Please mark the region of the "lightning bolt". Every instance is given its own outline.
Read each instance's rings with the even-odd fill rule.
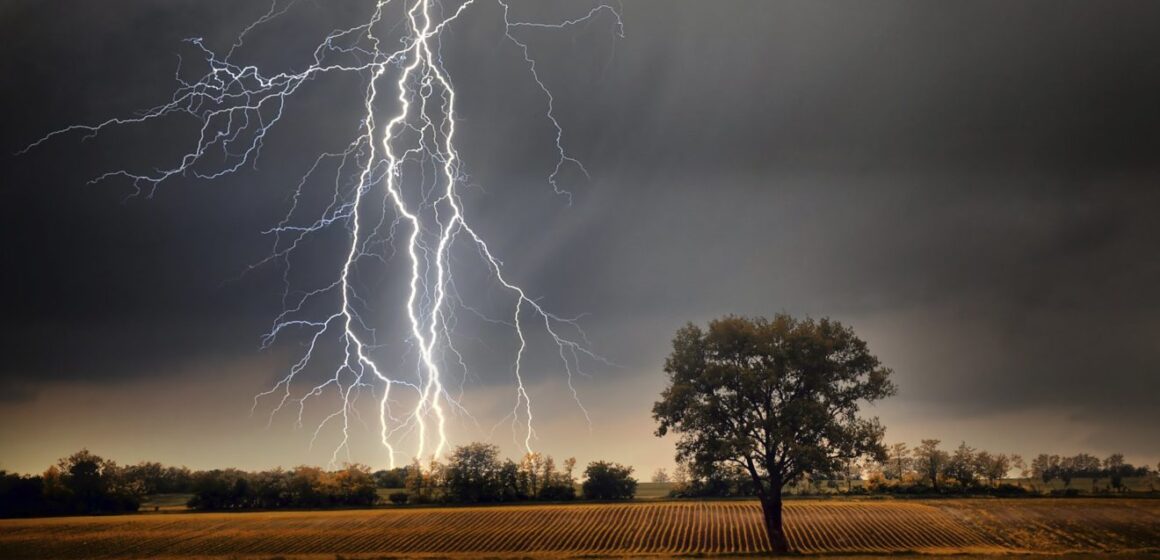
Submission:
[[[343,150],[320,153],[295,186],[290,207],[280,222],[264,232],[274,240],[271,253],[250,268],[273,264],[282,269],[282,309],[260,341],[264,349],[286,336],[302,336],[303,352],[271,388],[254,396],[253,410],[270,401],[269,423],[283,410],[294,410],[301,428],[310,401],[336,394],[340,404],[314,427],[311,446],[330,423],[339,423],[342,435],[330,458],[333,465],[344,452],[349,461],[351,431],[361,418],[358,397],[369,393],[375,397],[379,437],[392,468],[399,458],[440,457],[448,445],[448,417],[461,416],[478,425],[461,402],[470,367],[454,343],[458,312],[468,312],[491,324],[510,328],[518,345],[511,363],[515,399],[509,416],[513,434],[530,453],[536,436],[532,400],[525,380],[530,328],[540,329],[555,346],[571,395],[591,426],[591,419],[572,381],[586,363],[612,364],[595,353],[577,318],[554,315],[505,274],[504,264],[469,220],[460,192],[468,180],[456,147],[456,90],[441,57],[442,36],[483,0],[465,0],[452,7],[436,0],[379,0],[360,24],[331,32],[314,48],[310,62],[301,71],[271,73],[233,61],[251,31],[285,14],[295,3],[274,0],[266,13],[243,30],[225,54],[219,56],[199,38],[188,39],[208,69],[197,80],[183,80],[181,60],[175,76],[179,84],[170,100],[133,116],[55,130],[27,146],[25,152],[64,134],[81,133],[86,140],[111,127],[139,124],[180,114],[194,117],[200,125],[191,147],[171,166],[146,172],[118,169],[97,175],[90,183],[122,178],[134,187],[132,195],[153,196],[160,184],[181,176],[212,180],[257,164],[266,136],[282,119],[289,99],[308,83],[331,75],[352,74],[365,78],[359,125]],[[589,171],[566,148],[552,93],[541,76],[533,52],[521,35],[523,29],[563,29],[587,23],[608,21],[617,37],[624,37],[619,8],[601,2],[574,18],[553,23],[515,20],[508,0],[492,0],[502,17],[504,39],[516,48],[536,88],[543,94],[544,116],[553,127],[556,162],[545,183],[572,203],[559,177],[569,167],[587,176]],[[399,306],[405,319],[407,351],[388,367],[386,345],[366,316],[374,296],[359,283],[360,266],[372,260],[387,265],[400,253],[406,257],[407,294]],[[460,246],[472,249],[479,265],[510,297],[509,316],[495,319],[463,300],[455,284],[452,249]],[[345,228],[347,235],[342,260],[329,284],[298,290],[292,278],[292,256],[333,228]],[[320,213],[303,220],[317,176],[332,168],[327,205]],[[303,392],[299,379],[313,367],[329,373]],[[453,369],[460,375],[457,395],[448,388]],[[338,349],[339,357],[326,367],[328,344]],[[404,441],[412,442],[412,452],[398,450]]]

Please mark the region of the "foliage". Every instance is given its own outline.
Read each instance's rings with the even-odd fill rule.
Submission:
[[[889,446],[887,450],[887,457],[886,461],[883,465],[882,473],[885,478],[892,480],[902,480],[905,475],[912,470],[913,461],[910,456],[908,447],[906,443],[900,442]]]
[[[415,501],[442,501],[460,503],[504,502],[528,500],[565,501],[575,499],[574,458],[564,461],[564,471],[558,471],[553,458],[537,453],[527,453],[518,464],[510,460],[500,461],[498,447],[489,444],[473,443],[456,448],[448,457],[445,465],[432,464],[432,468],[425,471],[414,470],[409,479],[409,488]],[[432,476],[438,470],[439,476]]]
[[[1081,453],[1071,457],[1055,455],[1041,454],[1031,461],[1031,474],[1046,485],[1055,479],[1063,482],[1065,489],[1069,489],[1073,478],[1089,478],[1092,482],[1092,491],[1096,490],[1100,480],[1107,478],[1111,489],[1117,491],[1124,491],[1123,481],[1125,477],[1141,477],[1150,474],[1147,466],[1137,467],[1124,462],[1122,454],[1113,454],[1102,461],[1088,453]]]
[[[1002,479],[1005,478],[1012,467],[1013,462],[1013,458],[1005,454],[995,454],[985,451],[979,451],[975,456],[974,460],[976,473],[980,477],[985,479],[991,487],[997,486]]]
[[[404,488],[406,485],[406,479],[410,470],[409,467],[399,467],[392,469],[386,469],[375,471],[372,475],[378,488],[388,488],[392,489],[399,488]]]
[[[432,502],[441,497],[441,491],[444,481],[443,476],[444,470],[443,466],[433,459],[425,470],[418,461],[417,457],[408,468],[405,486],[410,496],[409,500],[413,503],[427,503]]]
[[[0,517],[19,517],[49,515],[118,513],[138,510],[142,494],[142,486],[125,477],[124,470],[115,463],[83,449],[62,459],[40,476],[24,476],[0,471]]]
[[[946,452],[939,449],[940,439],[923,439],[920,446],[913,450],[914,462],[914,467],[921,477],[932,488],[937,491],[939,487],[939,481],[944,476],[947,464],[950,458]]]
[[[301,466],[289,471],[279,469],[251,473],[235,469],[222,469],[199,472],[194,475],[193,495],[188,504],[190,508],[204,510],[352,507],[372,506],[378,499],[374,479],[369,469],[364,465],[351,464],[338,471],[325,471],[316,467]]]
[[[671,493],[672,497],[700,498],[721,497],[748,497],[757,496],[756,487],[748,472],[736,465],[724,464],[704,474],[698,475],[685,474],[686,483],[674,487]],[[682,473],[692,473],[693,469],[682,463],[678,466]]]
[[[585,499],[608,500],[633,499],[636,491],[637,481],[631,475],[634,468],[604,461],[596,461],[588,464],[585,470],[585,479],[582,485],[582,492]]]
[[[776,552],[786,551],[787,542],[781,526],[781,496],[783,487],[807,474],[828,477],[842,472],[848,460],[866,455],[882,460],[886,454],[881,442],[883,429],[876,419],[859,418],[861,403],[871,403],[894,393],[887,370],[851,329],[829,319],[799,320],[782,313],[772,319],[729,316],[710,322],[707,331],[691,323],[678,331],[664,369],[670,380],[653,409],[653,417],[659,422],[658,437],[671,431],[679,434],[677,460],[689,460],[696,476],[705,477],[729,463],[747,470],[766,514],[766,527]]]
[[[125,480],[139,483],[142,491],[145,495],[167,493],[187,493],[192,491],[193,476],[191,470],[185,467],[167,467],[158,462],[141,462],[136,465],[123,467],[122,476]]]
[[[552,501],[568,501],[576,498],[575,480],[573,473],[576,461],[574,457],[564,461],[564,470],[560,473],[556,473],[551,457],[548,457],[542,475],[543,484],[538,495],[539,500]]]
[[[473,503],[499,501],[503,498],[502,485],[500,477],[501,465],[498,459],[499,451],[498,447],[491,444],[474,443],[457,447],[448,458],[446,472],[444,499],[450,502]]]
[[[968,488],[972,486],[976,483],[976,472],[975,449],[962,442],[950,457],[945,466],[944,473],[947,477],[957,482],[960,488]]]

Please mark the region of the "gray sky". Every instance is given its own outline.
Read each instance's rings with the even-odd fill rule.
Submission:
[[[1125,453],[1132,462],[1160,460],[1160,361],[1155,348],[1160,335],[1160,189],[1160,44],[1153,37],[1160,6],[1146,2],[747,2],[625,1],[622,39],[608,17],[562,31],[527,31],[525,37],[555,101],[566,144],[592,175],[566,174],[571,206],[544,181],[554,163],[542,96],[503,32],[496,4],[481,1],[447,34],[443,55],[460,99],[459,146],[473,185],[464,196],[469,217],[505,262],[509,275],[559,315],[578,315],[596,350],[621,367],[591,365],[576,385],[594,420],[589,429],[547,354],[531,354],[529,372],[541,449],[554,455],[625,461],[644,473],[671,463],[672,441],[653,438],[649,411],[663,384],[662,361],[676,328],[727,313],[829,316],[852,325],[896,376],[900,394],[872,410],[888,427],[888,441],[934,437],[997,451]],[[82,446],[125,463],[145,459],[203,467],[323,463],[330,455],[329,431],[310,449],[311,429],[295,430],[291,416],[250,415],[251,397],[269,387],[298,356],[299,339],[261,350],[260,339],[279,310],[280,270],[268,267],[238,276],[270,251],[266,230],[286,213],[294,185],[319,151],[346,140],[357,121],[358,80],[317,80],[293,99],[256,167],[218,181],[175,178],[150,198],[129,198],[126,183],[84,184],[109,168],[147,168],[172,162],[189,143],[190,122],[116,129],[94,140],[63,136],[20,158],[10,155],[49,130],[126,115],[167,100],[179,55],[194,60],[187,36],[223,49],[269,5],[205,2],[76,4],[26,1],[0,4],[2,98],[11,112],[0,145],[6,304],[0,322],[7,358],[0,365],[0,467],[34,472]],[[271,69],[299,69],[321,35],[367,12],[362,2],[303,3],[249,37],[239,57]],[[506,334],[479,327],[473,348],[481,364],[464,397],[486,426],[454,425],[456,441],[490,437],[512,456],[520,451],[505,427],[489,429],[512,405]],[[296,279],[307,284],[328,274],[339,235],[304,253]],[[520,16],[554,21],[587,13],[589,3],[513,3]],[[355,436],[354,458],[378,466],[383,460],[371,428]],[[401,284],[392,261],[366,282],[388,295]],[[388,306],[377,319],[388,331],[394,324]]]

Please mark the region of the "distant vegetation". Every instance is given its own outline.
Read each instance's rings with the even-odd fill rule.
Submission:
[[[288,471],[280,469],[251,473],[233,469],[198,472],[193,477],[192,488],[193,496],[188,503],[189,508],[204,510],[305,508],[354,507],[374,505],[378,499],[375,483],[369,468],[355,464],[336,471],[325,471],[317,467],[301,466]]]
[[[585,470],[583,484],[576,483],[574,459],[567,459],[559,469],[551,457],[536,453],[525,455],[520,462],[499,459],[496,446],[476,443],[457,448],[444,463],[432,463],[421,469],[416,465],[373,472],[363,465],[349,465],[333,472],[310,466],[255,472],[227,469],[197,471],[148,461],[125,467],[83,450],[62,459],[40,475],[26,476],[0,471],[0,517],[18,517],[135,512],[147,497],[160,495],[199,510],[363,507],[380,504],[505,503],[537,501],[604,500],[632,499],[640,488],[631,467],[602,461],[591,462]],[[1160,483],[1160,469],[1130,465],[1117,453],[1100,460],[1087,453],[1070,456],[1040,454],[1028,464],[1019,456],[976,450],[964,444],[951,452],[941,450],[939,440],[925,440],[913,450],[901,443],[888,446],[887,461],[852,461],[848,470],[827,476],[808,475],[785,488],[787,494],[802,496],[824,494],[856,495],[875,494],[928,496],[932,495],[1077,496],[1156,492]],[[681,463],[672,473],[660,468],[644,486],[645,498],[755,497],[751,478],[739,468],[722,468],[698,477]]]
[[[393,504],[450,503],[485,503],[543,501],[568,501],[581,498],[607,500],[632,499],[637,485],[632,468],[604,461],[591,462],[584,471],[584,480],[578,497],[574,459],[567,459],[559,469],[551,456],[530,452],[518,462],[500,459],[496,445],[474,443],[456,448],[443,463],[433,461],[422,468],[418,462],[406,467],[372,472],[367,466],[353,464],[333,472],[310,466],[254,472],[231,469],[195,471],[182,467],[167,467],[151,461],[124,467],[84,450],[65,458],[39,476],[23,476],[0,471],[0,517],[114,513],[137,511],[144,497],[157,494],[190,494],[187,507],[200,510],[366,507],[380,503],[379,489],[390,489],[385,498]]]
[[[1130,491],[1156,492],[1160,484],[1160,463],[1155,471],[1146,466],[1135,466],[1125,461],[1122,454],[1113,454],[1101,460],[1087,453],[1070,456],[1040,454],[1028,465],[1019,454],[994,453],[973,448],[963,443],[951,452],[941,449],[939,440],[928,439],[912,450],[904,443],[891,444],[883,461],[869,459],[850,461],[847,468],[830,473],[814,473],[802,477],[786,488],[786,493],[793,495],[837,494],[854,495],[876,494],[928,496],[934,495],[1063,496],[1126,494]],[[680,463],[672,473],[665,471],[654,473],[653,482],[667,482],[670,498],[746,497],[756,496],[749,474],[738,468],[718,468],[707,475],[695,476],[687,465]]]
[[[125,475],[130,470],[118,467],[115,463],[94,455],[86,450],[81,450],[51,466],[40,476],[21,476],[0,471],[0,517],[15,517],[100,513],[117,513],[138,510],[144,488]]]
[[[455,449],[447,458],[447,463],[432,462],[423,469],[417,461],[401,472],[407,492],[406,503],[488,503],[536,500],[557,501],[571,500],[576,497],[574,473],[575,459],[564,460],[563,470],[558,470],[552,457],[536,453],[528,453],[517,463],[509,459],[500,461],[498,447],[489,444],[473,443]]]
[[[190,508],[204,510],[359,507],[381,504],[504,503],[537,501],[606,500],[633,499],[640,487],[630,467],[603,461],[589,463],[578,485],[573,458],[557,468],[552,457],[537,453],[527,454],[518,462],[500,459],[496,446],[476,443],[457,448],[444,462],[374,471],[357,463],[332,472],[310,466],[255,472],[227,469],[198,471],[148,462],[123,467],[83,449],[61,460],[40,475],[26,476],[0,471],[0,517],[19,517],[132,512],[149,496],[175,497]],[[963,444],[951,452],[941,450],[939,440],[925,440],[913,450],[903,443],[889,445],[886,461],[852,461],[848,470],[829,475],[807,475],[784,489],[788,495],[836,494],[1057,496],[1110,495],[1157,491],[1160,486],[1160,465],[1154,470],[1125,462],[1121,453],[1098,459],[1087,453],[1070,456],[1040,454],[1028,464],[1020,456],[980,451]],[[671,472],[659,468],[644,486],[645,498],[755,497],[752,479],[740,468],[723,468],[695,477],[684,463]]]

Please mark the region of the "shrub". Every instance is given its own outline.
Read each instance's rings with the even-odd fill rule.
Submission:
[[[409,494],[406,492],[394,492],[387,495],[390,502],[396,505],[404,505],[408,502]]]
[[[576,495],[575,487],[571,484],[552,484],[543,487],[538,496],[540,500],[551,501],[569,501],[575,499]]]

